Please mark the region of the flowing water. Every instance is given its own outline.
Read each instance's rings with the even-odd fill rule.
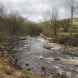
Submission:
[[[31,68],[32,71],[36,73],[41,73],[41,67],[44,67],[42,66],[46,67],[46,68],[49,73],[56,72],[62,73],[62,72],[66,74],[69,73],[70,73],[70,77],[71,75],[72,73],[72,78],[76,78],[75,76],[77,75],[78,71],[78,67],[68,63],[67,64],[65,58],[67,59],[73,59],[71,58],[72,57],[68,58],[65,57],[69,57],[68,55],[66,56],[65,56],[60,53],[61,51],[60,49],[56,50],[52,49],[54,50],[45,49],[44,46],[45,45],[47,45],[48,41],[43,38],[42,39],[39,35],[39,37],[27,37],[26,40],[22,40],[20,41],[18,46],[17,47],[17,51],[18,51],[16,55],[17,60],[18,60],[17,64],[21,66],[22,68],[26,69]],[[65,60],[65,64],[64,62]]]

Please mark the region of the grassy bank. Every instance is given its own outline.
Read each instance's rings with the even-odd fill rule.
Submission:
[[[16,67],[11,64],[10,63],[8,58],[6,57],[0,57],[0,78],[42,78],[39,76],[31,74],[31,72],[26,71],[21,69],[21,70],[16,68]]]

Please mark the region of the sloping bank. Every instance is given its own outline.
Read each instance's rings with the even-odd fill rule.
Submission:
[[[9,62],[9,58],[7,57],[0,57],[0,78],[42,78],[40,76],[34,75],[33,76],[32,72],[24,70],[17,68]]]

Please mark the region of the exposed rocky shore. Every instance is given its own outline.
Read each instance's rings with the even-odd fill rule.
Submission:
[[[78,58],[77,56],[73,56],[66,54],[62,53],[64,52],[64,46],[54,43],[48,43],[45,39],[40,37],[35,37],[37,38],[29,38],[25,40],[21,40],[19,43],[19,47],[17,47],[18,52],[17,53],[16,55],[18,62],[17,64],[21,66],[21,67],[25,69],[30,68],[31,68],[34,73],[41,74],[41,67],[45,67],[47,74],[47,75],[51,75],[51,73],[55,73],[56,72],[61,74],[65,74],[69,77],[67,78],[78,78]]]

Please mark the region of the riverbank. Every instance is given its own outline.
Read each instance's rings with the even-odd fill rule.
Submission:
[[[47,41],[47,44],[44,45],[44,48],[46,48],[46,49],[55,49],[56,50],[56,49],[64,49],[64,51],[68,52],[68,53],[70,52],[71,54],[72,52],[76,54],[76,53],[78,53],[78,46],[72,44],[72,41],[74,43],[73,41],[75,41],[75,39],[69,40],[66,41],[66,39],[60,39],[60,42],[59,42],[59,39],[58,42],[54,42],[54,38],[48,37],[42,34],[39,35]],[[76,41],[78,40],[76,37]],[[78,44],[77,42],[75,42],[76,44]],[[63,43],[61,44],[62,41],[63,41]],[[70,43],[68,41],[70,41]],[[64,42],[65,41],[65,42]],[[71,45],[70,44],[71,44]],[[63,51],[63,50],[62,50]]]
[[[0,78],[43,78],[38,75],[33,74],[29,71],[21,69],[18,68],[18,69],[12,64],[9,62],[9,58],[7,57],[0,57]]]
[[[53,75],[51,76],[55,75],[50,73],[55,73],[55,72],[60,74],[61,75],[64,73],[62,72],[67,73],[69,72],[75,74],[73,75],[78,75],[74,72],[72,72],[76,70],[75,69],[78,63],[77,59],[71,58],[72,56],[70,55],[69,57],[68,54],[66,51],[65,53],[67,53],[67,54],[65,54],[63,53],[64,49],[63,47],[65,46],[55,43],[50,43],[45,39],[41,37],[28,37],[27,39],[23,38],[19,41],[19,44],[16,49],[17,49],[16,58],[17,60],[16,61],[17,65],[19,65],[21,69],[17,68],[19,69],[16,69],[16,66],[13,67],[14,69],[19,70],[24,74],[25,73],[26,76],[30,76],[30,78],[38,78],[38,77],[40,78],[40,76],[42,73],[41,71],[43,70],[40,68],[45,67],[46,71],[46,72],[50,72],[45,74],[49,75]],[[43,47],[45,45],[50,46],[50,49],[47,49]],[[73,68],[73,71],[70,69]],[[39,74],[40,75],[35,75],[35,74]],[[12,61],[10,58],[11,62],[12,62]],[[28,70],[30,71],[25,71]],[[62,53],[61,51],[62,49]],[[23,71],[24,69],[24,72]]]

